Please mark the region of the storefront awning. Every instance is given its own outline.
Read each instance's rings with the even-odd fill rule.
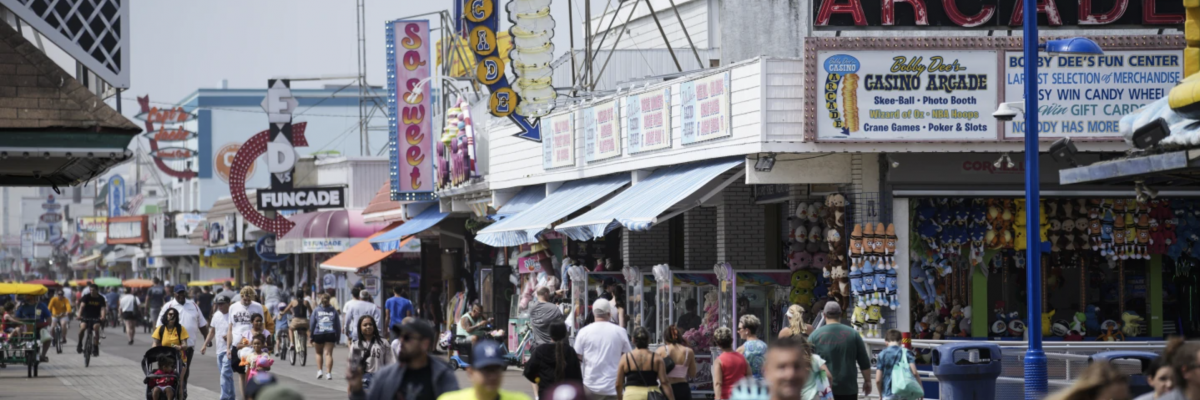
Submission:
[[[80,258],[76,260],[71,263],[71,268],[74,270],[86,270],[93,269],[95,266],[94,262],[99,259],[102,255],[99,253],[94,253],[91,255]]]
[[[629,174],[619,173],[611,175],[564,183],[559,189],[547,196],[535,205],[511,217],[496,223],[480,231],[476,236],[477,241],[495,247],[513,246],[537,242],[539,233],[551,228],[551,224],[586,206],[591,204],[629,184],[631,179]]]
[[[403,245],[404,238],[420,233],[434,226],[449,216],[449,213],[442,213],[438,204],[434,202],[418,215],[396,228],[368,240],[370,244],[375,250],[382,251],[395,250],[400,249]]]
[[[576,240],[584,241],[602,237],[609,232],[623,226],[634,231],[648,230],[653,226],[700,204],[709,197],[724,188],[728,183],[713,183],[717,177],[744,162],[744,157],[732,157],[664,167],[655,171],[644,181],[638,183],[583,215],[559,225],[554,229]]]
[[[345,272],[355,272],[360,269],[374,264],[396,252],[396,250],[379,251],[374,249],[369,240],[389,232],[402,224],[398,222],[390,225],[385,229],[372,235],[362,242],[320,264],[320,269]],[[408,249],[413,242],[417,243],[416,250],[420,252],[419,241],[411,236],[401,241],[401,249]]]
[[[511,199],[497,210],[496,214],[492,216],[494,220],[499,221],[514,216],[519,213],[524,211],[535,205],[546,197],[545,185],[534,185],[523,189]]]
[[[324,253],[337,253],[349,249],[352,245],[373,234],[383,228],[384,224],[371,224],[365,223],[360,210],[330,210],[310,213],[298,214],[291,217],[292,221],[296,223],[294,228],[277,241],[276,250],[277,254]]]

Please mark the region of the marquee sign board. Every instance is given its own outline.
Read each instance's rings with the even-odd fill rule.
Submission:
[[[345,187],[334,187],[330,188],[302,188],[279,190],[257,190],[257,206],[259,210],[284,210],[330,208],[345,208]]]
[[[505,73],[507,69],[505,62],[499,55],[499,48],[495,33],[499,28],[499,14],[505,8],[499,7],[499,0],[459,0],[465,22],[464,32],[468,37],[470,48],[477,60],[476,79],[487,86],[491,94],[489,98],[489,108],[493,116],[502,118],[507,117],[520,127],[520,132],[515,136],[541,143],[540,119],[527,117],[516,113],[522,98],[513,89]],[[543,36],[547,33],[538,31],[534,36]],[[536,15],[538,10],[530,10],[532,15]],[[389,25],[389,38],[391,35],[391,25]],[[389,58],[394,57],[389,49]],[[551,20],[551,33],[553,24]]]
[[[196,137],[196,133],[185,130],[178,124],[194,120],[196,116],[188,112],[181,107],[165,108],[151,107],[148,95],[136,98],[142,111],[134,117],[144,121],[146,130],[145,136],[149,139],[150,153],[157,168],[172,177],[184,179],[190,179],[196,177],[197,173],[188,169],[178,170],[166,163],[166,161],[179,161],[193,157],[198,153],[194,150],[178,147],[167,149],[159,149],[159,141],[169,141],[173,142],[184,141]],[[185,152],[179,150],[181,149],[191,153],[184,158]],[[159,129],[154,129],[157,123]]]
[[[818,29],[841,30],[854,28],[905,26],[923,29],[1012,29],[1023,24],[1023,0],[813,0],[813,26]],[[1105,29],[1140,27],[1169,27],[1182,25],[1184,21],[1183,2],[1176,0],[1038,0],[1039,26],[1054,28]]]
[[[152,156],[158,159],[166,161],[173,161],[186,160],[196,156],[196,151],[185,147],[166,147],[164,148],[159,148],[150,152]]]
[[[184,141],[196,138],[197,134],[194,132],[186,130],[182,128],[161,128],[154,131],[147,131],[143,136],[149,139],[162,142],[169,141]]]

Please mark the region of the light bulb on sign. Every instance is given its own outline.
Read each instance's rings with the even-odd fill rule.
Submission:
[[[553,53],[554,47],[551,41],[554,35],[555,22],[550,15],[551,0],[512,0],[507,6],[510,20],[513,24],[510,30],[514,48],[509,54],[512,69],[517,78],[513,85],[513,90],[519,95],[520,99],[515,111],[519,115],[536,118],[549,114],[554,108],[556,93],[551,85]]]

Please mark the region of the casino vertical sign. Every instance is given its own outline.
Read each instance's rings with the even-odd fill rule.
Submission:
[[[418,201],[434,199],[434,176],[432,151],[433,133],[431,121],[433,114],[428,88],[431,77],[429,27],[428,20],[396,20],[387,25],[387,48],[390,115],[389,119],[393,144],[390,150],[392,199],[398,201]]]

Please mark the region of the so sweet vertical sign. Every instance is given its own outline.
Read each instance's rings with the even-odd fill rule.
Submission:
[[[431,74],[429,36],[429,22],[425,20],[398,20],[389,23],[387,35],[388,47],[390,122],[394,144],[391,149],[391,159],[392,199],[399,201],[416,201],[433,199],[435,173],[431,155],[433,135],[431,123],[432,112],[428,86]]]

